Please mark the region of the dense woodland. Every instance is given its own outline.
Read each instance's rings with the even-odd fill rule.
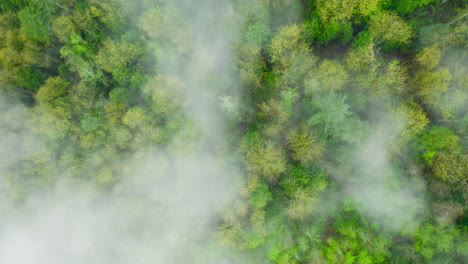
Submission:
[[[19,134],[23,145],[42,144],[20,157],[0,166],[8,187],[0,188],[19,208],[30,194],[47,189],[63,176],[88,183],[102,193],[115,193],[125,178],[125,162],[129,157],[142,156],[156,149],[175,159],[197,149],[197,142],[203,139],[204,128],[189,113],[186,101],[197,100],[197,94],[190,94],[190,78],[179,76],[198,71],[194,59],[193,8],[199,4],[209,13],[212,4],[219,2],[229,5],[232,18],[214,38],[229,41],[225,51],[206,50],[230,58],[225,67],[195,75],[197,84],[211,83],[205,92],[214,98],[221,140],[204,147],[237,167],[243,176],[236,186],[236,194],[217,216],[215,234],[207,241],[201,241],[207,253],[214,244],[221,244],[230,263],[272,263],[285,264],[320,263],[460,263],[468,263],[468,130],[467,100],[468,92],[468,8],[465,0],[243,0],[221,1],[148,0],[130,1],[108,0],[0,0],[0,108],[4,116],[13,102],[23,105],[27,122],[19,117],[1,120],[2,133]]]

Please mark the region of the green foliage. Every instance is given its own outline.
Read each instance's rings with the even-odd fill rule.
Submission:
[[[247,166],[252,172],[271,180],[278,178],[280,174],[286,171],[286,163],[285,156],[282,149],[281,149],[272,142],[269,141],[257,143],[246,155]]]
[[[421,53],[416,57],[416,61],[421,65],[429,70],[431,70],[437,67],[440,61],[441,57],[441,51],[438,45],[433,45],[429,47],[425,47]]]
[[[423,156],[425,160],[431,164],[433,157],[440,151],[455,150],[459,149],[460,138],[455,134],[447,127],[433,126],[420,136],[421,143],[424,150]]]
[[[309,122],[314,125],[319,125],[322,127],[325,134],[329,134],[332,131],[340,128],[343,123],[350,114],[349,110],[349,106],[346,102],[346,96],[341,95],[334,92],[330,92],[322,98],[314,100],[313,105],[318,109],[318,113],[312,116]]]
[[[408,14],[412,12],[417,8],[422,6],[427,5],[434,1],[435,0],[399,0],[395,1],[394,5],[396,9],[395,10],[399,13],[404,14]]]
[[[272,56],[271,60],[273,63],[278,62],[282,64],[287,64],[291,57],[299,56],[310,51],[310,47],[305,43],[303,36],[303,30],[302,26],[295,24],[291,25],[282,27],[276,36],[273,38],[271,46],[271,52]]]
[[[69,83],[64,80],[63,78],[59,77],[50,77],[45,83],[39,90],[35,97],[38,104],[45,106],[52,107],[56,105],[62,103],[59,101],[66,96],[67,92],[66,88],[68,87]]]
[[[108,39],[103,41],[103,46],[97,55],[97,63],[104,71],[108,72],[112,72],[119,68],[128,66],[132,66],[132,62],[137,60],[138,57],[143,53],[139,45],[131,43],[123,42],[118,42]]]
[[[57,10],[60,0],[31,0],[31,6],[35,9],[40,10],[46,14],[49,15],[53,13]]]
[[[320,142],[318,138],[314,136],[312,132],[308,127],[304,125],[304,126],[294,129],[288,134],[287,141],[290,148],[292,152],[292,158],[297,161],[301,162],[302,164],[306,166],[313,162],[318,158],[320,158],[324,149],[324,144]]]
[[[372,37],[377,41],[377,44],[381,43],[385,41],[391,41],[403,43],[408,43],[412,33],[410,26],[406,24],[404,20],[400,17],[390,12],[382,12],[384,13],[376,14],[371,17],[369,24],[369,32]]]
[[[91,46],[90,46],[88,42],[82,39],[82,38],[79,34],[75,33],[71,33],[69,37],[69,43],[71,44],[71,48],[74,53],[81,55],[87,56],[90,54],[95,52],[95,49]]]
[[[335,0],[327,1],[323,0],[319,0],[315,2],[317,8],[317,12],[320,18],[323,22],[336,21],[343,21],[348,20],[354,15],[367,16],[379,10],[379,5],[382,0],[349,0],[341,1]]]
[[[267,185],[263,182],[260,182],[252,195],[250,204],[255,208],[259,208],[258,209],[265,207],[269,201],[273,200],[272,194],[269,190]]]
[[[261,22],[257,22],[248,26],[245,34],[248,41],[250,41],[255,44],[260,46],[264,43],[269,39],[271,33],[269,25],[266,24]]]
[[[234,179],[239,195],[225,211],[215,210],[224,215],[216,236],[209,242],[236,249],[235,256],[226,262],[299,264],[306,263],[461,263],[466,257],[466,217],[463,213],[468,185],[466,90],[467,16],[463,1],[401,0],[315,0],[311,1],[241,0],[229,1],[229,9],[198,9],[200,4],[188,1],[146,0],[129,3],[113,0],[1,0],[0,5],[0,70],[1,100],[0,131],[5,142],[10,141],[10,134],[19,135],[21,143],[33,145],[34,150],[6,168],[19,168],[6,179],[5,189],[20,201],[32,193],[55,187],[57,181],[71,178],[107,195],[119,194],[129,181],[123,168],[129,159],[147,158],[153,151],[177,161],[191,155],[208,153],[215,158],[207,166],[221,172],[243,172],[246,180]],[[392,214],[406,214],[393,208],[403,202],[409,208],[421,208],[423,198],[429,202],[425,214],[403,230],[386,230],[383,224],[393,221]],[[5,104],[2,96],[24,100],[28,118],[4,115]],[[354,192],[368,194],[369,206],[354,202]],[[217,246],[202,246],[202,253],[227,252]],[[412,198],[388,197],[383,205],[380,192]],[[222,13],[223,21],[213,20],[212,11]],[[30,123],[31,129],[22,132],[19,122]],[[375,218],[375,211],[385,213],[385,220]],[[196,186],[212,185],[218,187],[215,182],[208,181]],[[16,155],[17,151],[6,148],[5,153]],[[368,138],[382,130],[382,137]],[[172,213],[174,208],[168,206],[163,213]],[[157,199],[163,194],[155,192],[151,199]],[[125,204],[129,198],[124,196],[119,200]],[[145,216],[152,223],[154,216]]]
[[[425,224],[418,231],[415,235],[415,251],[422,255],[425,260],[431,260],[436,255],[442,254],[446,257],[450,257],[455,251],[455,241],[459,239],[460,234],[459,230],[452,226],[435,226],[431,224]]]
[[[369,69],[375,63],[376,59],[374,44],[370,43],[369,45],[357,47],[349,51],[346,57],[346,63],[349,68],[354,71],[364,71]]]
[[[349,74],[348,74],[343,65],[336,61],[332,60],[324,60],[319,65],[318,69],[310,71],[305,81],[305,85],[304,89],[306,93],[311,94],[315,92],[330,91],[330,90],[334,91],[343,89],[349,78]]]
[[[273,99],[263,103],[259,106],[260,110],[259,117],[266,121],[266,123],[264,126],[264,133],[268,136],[274,138],[279,136],[281,131],[284,131],[287,120],[291,112],[291,108],[289,109],[285,109],[285,105],[287,108],[288,101],[293,102],[287,98],[289,97],[285,97],[286,100],[283,100],[283,103]],[[282,94],[288,96],[294,94],[287,93]]]
[[[321,31],[322,32],[317,38],[323,43],[328,43],[330,40],[335,39],[339,39],[342,43],[346,43],[351,39],[352,35],[352,24],[348,22],[340,22],[332,21],[327,23],[326,23]]]
[[[364,31],[359,32],[359,33],[354,40],[353,47],[357,48],[359,47],[368,46],[373,43],[373,39],[368,30]]]
[[[407,138],[410,138],[420,133],[429,122],[427,115],[424,111],[419,105],[414,102],[411,102],[399,107],[395,112],[397,119],[400,119],[399,122],[403,121],[404,125],[402,126],[402,130],[401,135]],[[402,116],[404,120],[401,120]]]
[[[31,8],[24,8],[18,13],[18,17],[21,23],[21,28],[25,35],[29,37],[34,40],[48,44],[49,44],[52,36],[52,32],[48,18],[50,18],[46,14],[41,12],[42,11],[37,11]]]
[[[35,67],[29,67],[27,68],[18,70],[16,74],[17,84],[22,87],[25,87],[31,90],[37,91],[39,88],[43,83],[49,76],[48,74],[39,68]]]
[[[442,179],[451,183],[457,184],[466,190],[468,187],[468,155],[453,151],[446,151],[440,153],[434,158],[433,162],[434,166],[433,166],[435,174]]]
[[[321,130],[324,136],[331,137],[332,140],[342,140],[350,142],[356,141],[366,134],[367,128],[365,122],[363,122],[356,116],[350,112],[350,107],[346,102],[347,97],[345,95],[341,95],[334,92],[331,92],[322,97],[318,97],[312,101],[312,105],[318,110],[309,120],[309,123],[315,126]]]
[[[103,122],[102,117],[98,115],[94,115],[86,113],[81,120],[81,125],[82,129],[86,132],[90,132],[95,131],[100,128]]]
[[[338,233],[338,234],[327,239],[324,251],[325,255],[330,263],[386,263],[389,252],[390,241],[388,237],[382,234],[377,234],[364,224],[359,224],[358,220],[355,217],[345,216],[335,221],[335,227]]]
[[[228,225],[223,225],[225,226],[221,226],[219,231],[221,236],[222,242],[225,245],[236,248],[241,249],[246,249],[248,246],[248,235],[246,231],[242,229],[243,228],[239,225],[230,226]]]
[[[420,42],[423,46],[429,46],[438,43],[442,42],[450,27],[448,25],[440,23],[436,23],[438,24],[434,24],[421,27],[419,31],[418,38]]]
[[[313,192],[309,189],[305,189],[301,188],[302,189],[297,189],[294,193],[285,210],[285,215],[294,220],[304,220],[304,218],[312,213],[315,207],[316,199]]]
[[[0,10],[2,13],[5,12],[11,12],[16,11],[26,6],[26,2],[23,0],[5,0],[0,3]]]
[[[421,70],[416,72],[413,80],[417,90],[419,96],[421,96],[426,102],[430,103],[434,103],[437,98],[444,92],[447,91],[449,83],[452,78],[450,71],[446,68],[441,68],[435,71]]]

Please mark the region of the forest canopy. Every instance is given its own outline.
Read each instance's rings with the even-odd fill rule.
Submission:
[[[37,263],[241,263],[303,264],[310,263],[362,264],[389,263],[468,263],[468,52],[468,8],[465,0],[70,0],[0,0],[0,263],[32,264]]]

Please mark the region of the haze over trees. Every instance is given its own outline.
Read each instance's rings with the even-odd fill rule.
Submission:
[[[468,263],[468,115],[468,8],[464,0],[193,0],[4,0],[0,1],[0,251],[0,263],[32,264],[37,263],[266,263],[289,264],[324,263]]]

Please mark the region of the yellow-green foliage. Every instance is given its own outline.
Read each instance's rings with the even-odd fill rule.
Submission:
[[[310,164],[320,158],[323,152],[325,145],[315,136],[314,136],[310,129],[305,125],[299,127],[292,130],[288,135],[287,140],[289,147],[292,152],[292,158],[297,161],[301,162],[302,164],[306,166]]]
[[[70,249],[52,255],[54,263],[67,263],[62,257],[95,263],[190,263],[295,264],[462,263],[467,253],[466,206],[468,186],[467,126],[467,1],[403,0],[225,0],[134,0],[0,0],[0,210],[7,218],[0,220],[0,261],[10,263],[22,262],[14,257],[35,257],[41,264],[70,231],[94,230],[94,244],[80,234]],[[52,243],[42,236],[51,216],[55,226]],[[112,249],[116,236],[121,250]],[[44,241],[36,253],[31,246]],[[20,223],[20,231],[10,227]]]
[[[280,174],[286,171],[286,161],[285,156],[283,150],[270,141],[262,143],[258,143],[248,152],[246,156],[247,166],[252,172],[264,177],[269,180],[273,180],[278,178]]]
[[[369,23],[369,31],[372,37],[376,39],[377,43],[385,41],[392,41],[397,42],[408,43],[411,36],[412,36],[412,32],[410,27],[402,18],[395,14],[391,12],[384,12],[382,13],[378,13],[372,16]]]

